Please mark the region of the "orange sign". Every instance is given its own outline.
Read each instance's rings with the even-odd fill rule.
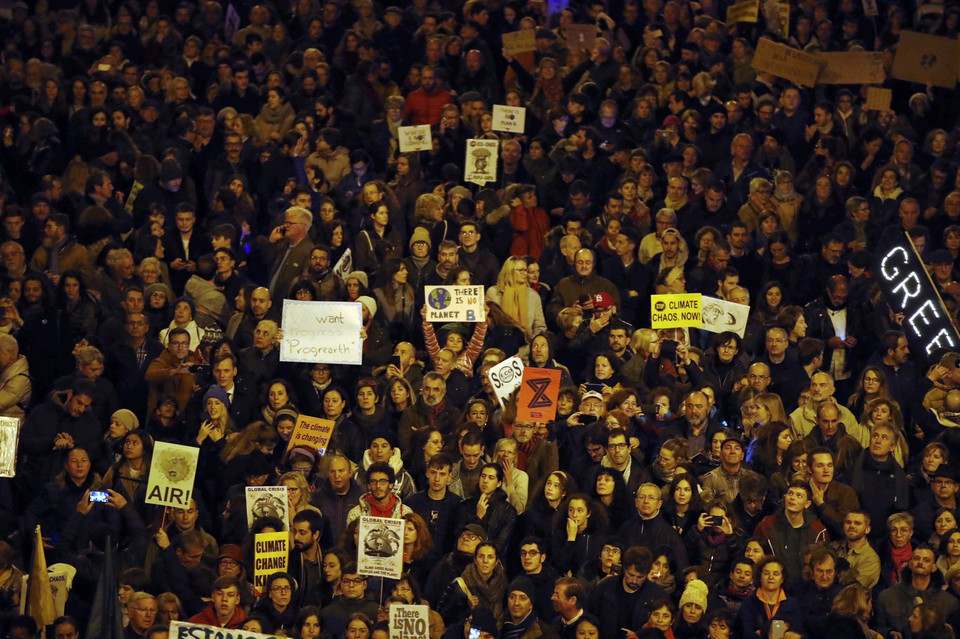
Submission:
[[[324,455],[335,425],[334,421],[301,414],[299,416],[287,447],[287,452],[298,446],[302,446],[317,451],[320,456]]]
[[[559,370],[535,368],[524,368],[518,400],[517,420],[541,423],[546,423],[555,419],[560,386],[561,374]]]

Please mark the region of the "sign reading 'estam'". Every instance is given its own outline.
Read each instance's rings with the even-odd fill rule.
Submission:
[[[485,308],[485,295],[482,285],[470,285],[466,286],[426,286],[424,292],[427,305],[426,321],[431,322],[463,322],[474,323],[486,321]]]
[[[651,329],[683,327],[701,327],[702,321],[701,293],[689,294],[651,295]]]
[[[359,335],[363,327],[361,303],[355,302],[327,302],[294,300],[284,299],[283,303],[282,316],[283,337],[280,348],[280,361],[289,362],[321,363],[361,365],[363,341]]]
[[[169,631],[169,639],[279,639],[275,636],[238,629],[231,629],[171,620]]]

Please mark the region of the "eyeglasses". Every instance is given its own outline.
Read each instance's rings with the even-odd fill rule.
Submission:
[[[622,450],[628,447],[628,443],[617,443],[615,444],[608,444],[607,447],[608,450]]]
[[[371,485],[382,486],[388,485],[390,483],[388,479],[370,479],[367,483]]]
[[[528,551],[520,551],[520,557],[535,557],[540,555],[541,553],[537,550],[530,550]]]
[[[137,612],[149,615],[150,614],[155,614],[158,612],[158,608],[147,608],[138,607],[130,609]]]
[[[367,579],[363,577],[359,577],[355,578],[341,578],[341,584],[346,585],[358,585],[363,584]]]

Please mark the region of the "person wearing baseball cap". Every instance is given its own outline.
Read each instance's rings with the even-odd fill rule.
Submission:
[[[724,429],[725,437],[721,445],[720,459],[722,464],[701,477],[701,495],[705,497],[705,504],[717,498],[722,498],[728,503],[732,503],[736,498],[740,484],[745,477],[749,475],[758,476],[755,472],[744,467],[745,449],[744,443],[737,432],[730,429]]]

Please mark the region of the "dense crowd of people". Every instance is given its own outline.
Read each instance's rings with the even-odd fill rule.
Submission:
[[[40,636],[23,590],[40,527],[47,562],[68,573],[69,595],[50,631],[58,639],[114,637],[94,599],[105,556],[112,555],[125,639],[164,639],[173,620],[303,639],[387,639],[390,605],[427,604],[431,639],[804,639],[951,639],[960,621],[960,352],[911,350],[903,315],[873,279],[874,257],[908,235],[952,318],[960,302],[960,135],[954,91],[891,77],[899,37],[907,30],[956,39],[960,6],[940,3],[866,2],[758,3],[756,22],[725,23],[727,4],[715,0],[413,1],[386,6],[372,0],[179,1],[175,0],[37,0],[2,4],[0,116],[0,430],[19,422],[15,474],[0,480],[0,626],[9,638]],[[285,300],[358,302],[363,318],[361,366],[292,363],[279,359]],[[890,108],[866,109],[867,86],[800,86],[752,67],[760,37],[808,52],[883,51]],[[487,372],[511,356],[561,375],[555,420],[540,424],[518,418],[517,398],[499,402]],[[751,308],[743,330],[715,334],[695,327],[651,329],[651,294],[699,293]],[[159,441],[200,449],[193,499],[185,510],[145,503],[153,449]],[[403,519],[403,575],[397,580],[359,574],[358,525],[363,515]],[[424,290],[433,285],[482,285],[486,315],[475,322],[429,323]],[[288,566],[254,589],[255,534],[289,532]],[[247,518],[245,486],[287,486],[289,516]],[[465,183],[468,139],[497,140],[490,182]],[[327,450],[288,445],[301,413],[335,423]],[[400,126],[429,125],[430,150],[402,151]],[[504,132],[493,106],[526,107],[520,131]]]

